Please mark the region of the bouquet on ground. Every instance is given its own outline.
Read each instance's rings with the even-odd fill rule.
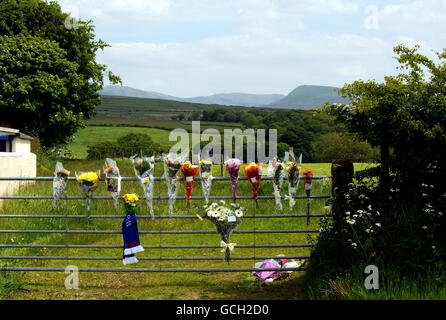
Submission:
[[[212,175],[213,161],[201,160],[200,162],[201,180],[202,188],[206,203],[207,205],[209,202],[209,198],[212,182],[213,177]]]
[[[210,220],[216,227],[221,239],[220,246],[222,248],[221,252],[225,253],[225,261],[229,263],[230,261],[230,253],[233,252],[234,248],[236,244],[230,242],[230,237],[232,233],[235,229],[242,221],[241,219],[246,209],[237,204],[233,204],[229,207],[225,207],[225,203],[222,199],[219,204],[215,202],[209,205],[206,205],[203,207],[205,212],[201,218],[206,218]]]
[[[313,172],[310,170],[306,170],[302,173],[304,180],[304,190],[306,193],[307,197],[310,197],[311,195],[312,190],[312,186]]]
[[[145,156],[141,157],[134,156],[130,158],[132,162],[136,177],[138,178],[143,188],[147,203],[150,209],[150,214],[154,220],[154,215],[152,203],[153,198],[153,194],[154,178],[152,174],[154,167],[154,163],[155,157],[149,157]]]
[[[119,194],[121,190],[121,178],[119,169],[117,165],[116,161],[113,160],[109,158],[107,158],[105,164],[104,171],[106,184],[107,186],[107,190],[112,193],[111,194],[115,202],[115,207],[118,208]]]
[[[188,161],[181,165],[181,173],[183,178],[185,182],[185,191],[188,205],[189,204],[191,203],[191,194],[193,189],[195,178],[196,175],[199,169],[199,165],[193,165]]]
[[[171,154],[170,153],[164,157],[164,175],[168,189],[169,203],[169,215],[172,215],[173,211],[173,204],[176,200],[178,185],[178,181],[177,172],[180,170],[183,157],[175,153]]]
[[[295,162],[291,161],[287,161],[285,165],[285,169],[288,181],[289,197],[288,196],[290,203],[290,209],[291,211],[294,207],[295,203],[295,199],[294,199],[299,182],[299,173],[301,169]]]
[[[60,162],[57,162],[54,174],[55,175],[53,181],[53,193],[54,203],[53,207],[56,208],[60,199],[64,192],[67,184],[68,176],[70,175],[70,171],[66,170]]]
[[[230,178],[232,189],[232,193],[234,200],[238,197],[237,196],[236,192],[238,187],[239,181],[239,176],[240,166],[242,162],[241,160],[237,159],[230,159],[225,162],[226,171],[228,172]]]
[[[281,189],[284,178],[284,165],[280,160],[276,160],[271,162],[268,168],[269,174],[270,175],[272,175],[273,179],[273,187],[276,206],[277,210],[282,210],[281,197],[280,191]]]
[[[262,169],[261,165],[259,164],[252,163],[250,164],[246,164],[243,166],[243,170],[245,174],[245,175],[250,182],[253,195],[257,207],[258,203],[257,201],[258,199],[258,189],[261,181]]]
[[[94,172],[81,172],[80,176],[76,173],[75,172],[76,178],[84,194],[87,199],[87,210],[90,211],[90,201],[92,196],[93,198],[95,190],[97,189],[99,177],[98,173]]]
[[[126,194],[121,197],[124,202],[124,207],[126,215],[123,221],[122,226],[122,232],[124,244],[123,251],[123,265],[139,262],[134,253],[145,251],[143,250],[145,249],[141,246],[139,236],[136,214],[140,208],[138,195],[134,194]]]

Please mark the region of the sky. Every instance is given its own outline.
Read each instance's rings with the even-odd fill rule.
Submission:
[[[83,20],[92,19],[96,36],[111,45],[97,55],[97,61],[107,65],[109,69],[122,78],[124,85],[147,91],[154,91],[180,97],[190,97],[220,93],[239,92],[257,94],[287,94],[299,85],[323,85],[339,87],[359,79],[383,81],[384,76],[396,73],[397,62],[394,58],[393,47],[401,43],[408,46],[421,45],[420,52],[434,58],[434,51],[442,51],[446,46],[446,1],[441,0],[96,0],[59,0],[62,9]]]

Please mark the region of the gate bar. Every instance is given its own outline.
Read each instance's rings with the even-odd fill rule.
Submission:
[[[14,215],[0,214],[0,218],[39,218],[68,218],[77,219],[88,218],[95,219],[93,218],[102,219],[123,219],[125,215],[60,215]],[[255,215],[249,215],[243,216],[244,219],[249,218],[306,218],[308,215],[300,214],[284,214],[282,215],[278,214],[274,215],[260,214]],[[171,215],[173,216],[165,215],[155,215],[154,218],[157,219],[197,219],[197,215]],[[326,217],[332,214],[313,214],[309,217]],[[152,219],[152,216],[143,215],[139,216],[138,214],[137,219]]]
[[[39,233],[48,234],[122,234],[122,231],[114,230],[0,230],[0,234],[10,233],[29,234]],[[235,234],[249,234],[253,233],[268,234],[291,233],[320,233],[320,230],[236,230],[232,232]],[[155,231],[151,230],[149,231],[139,231],[139,234],[217,234],[217,231],[208,230],[188,231],[169,230]]]
[[[187,269],[179,268],[164,269],[148,268],[78,268],[77,271],[82,272],[251,272],[274,271],[302,271],[306,270],[305,266],[300,268],[191,268]],[[26,267],[0,267],[0,271],[37,271],[60,272],[65,272],[65,268],[48,268]]]
[[[54,200],[53,196],[0,196],[0,199],[7,200],[15,199],[22,200]],[[210,196],[209,199],[212,200],[234,200],[233,196]],[[69,196],[63,197],[59,200],[86,200],[86,197],[78,196]],[[110,196],[97,196],[89,198],[92,200],[110,200],[114,199]],[[313,195],[309,198],[314,199],[326,199],[331,198],[331,196],[317,195]],[[254,199],[254,196],[239,196],[234,199],[237,200],[245,200]],[[169,196],[154,196],[151,200],[169,200]],[[275,196],[258,196],[258,199],[263,200],[275,199]],[[192,196],[191,199],[194,200],[205,200],[205,196]],[[308,199],[307,196],[294,196],[293,199]],[[186,200],[186,197],[180,196],[175,199],[178,200]],[[287,200],[286,196],[281,196],[282,200]],[[146,197],[140,197],[141,200],[146,200]]]
[[[190,260],[194,261],[205,260],[225,260],[225,257],[138,257],[138,260],[153,260],[157,261],[162,260],[179,260],[179,261],[183,260],[187,261]],[[67,260],[67,256],[0,256],[0,259],[5,260],[15,260],[13,259],[22,260]],[[68,260],[117,260],[121,261],[123,257],[73,257],[69,256]],[[277,258],[277,256],[272,257],[270,256],[258,256],[254,257],[231,257],[231,260],[249,260],[260,259],[264,260]],[[280,256],[281,259],[309,259],[311,256]]]
[[[0,181],[53,181],[54,177],[0,177]],[[138,177],[121,177],[121,181],[139,181]],[[213,177],[212,181],[230,181],[230,177]],[[330,175],[326,176],[315,176],[311,179],[316,180],[331,179]],[[261,180],[273,180],[273,176],[262,176]],[[165,177],[154,177],[154,181],[165,181]],[[68,177],[68,181],[77,181],[76,177]],[[244,176],[240,176],[238,180],[249,180]],[[197,176],[194,181],[199,181],[203,178]],[[183,177],[177,177],[178,181],[183,181]],[[100,178],[99,181],[106,181]]]
[[[123,245],[60,245],[38,244],[19,244],[15,245],[7,244],[0,244],[0,248],[77,248],[88,249],[93,248],[114,249],[118,248],[123,250]],[[217,245],[142,245],[143,248],[156,249],[196,249],[203,248],[216,249],[221,247]],[[236,248],[298,248],[305,248],[314,247],[314,245],[308,244],[262,244],[258,245],[236,245]]]

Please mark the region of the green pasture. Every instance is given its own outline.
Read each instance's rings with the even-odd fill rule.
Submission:
[[[20,278],[18,290],[3,290],[3,297],[18,299],[202,299],[298,299],[305,298],[301,283],[301,272],[294,272],[289,279],[275,283],[270,287],[264,288],[252,275],[245,273],[80,273],[80,290],[65,290],[64,285],[65,274],[61,272],[30,272],[18,274],[9,272],[9,279]],[[0,219],[0,229],[53,230],[121,230],[122,221],[118,219],[66,219],[65,215],[83,215],[87,213],[85,200],[62,200],[57,208],[52,210],[52,200],[3,200],[0,214],[54,214],[62,216],[56,219]],[[1,256],[69,256],[65,259],[52,261],[38,260],[0,260],[2,266],[39,266],[65,268],[68,264],[80,267],[97,268],[103,267],[114,268],[123,267],[121,260],[73,260],[69,257],[82,257],[97,256],[121,258],[123,249],[74,249],[34,248],[28,249],[6,248],[1,250]],[[122,245],[122,235],[90,234],[0,234],[1,244],[97,244]],[[207,268],[250,267],[259,260],[232,260],[229,266],[224,260],[210,261],[170,261],[144,260],[127,268]],[[219,245],[220,239],[218,234],[169,235],[161,234],[140,235],[142,245]],[[238,230],[262,230],[298,229],[311,230],[318,229],[318,219],[313,218],[308,227],[305,218],[278,218],[274,219],[244,219]],[[232,234],[231,241],[238,244],[305,244],[309,241],[308,237],[316,238],[316,233],[258,234]],[[215,230],[211,221],[195,219],[138,219],[139,230]],[[306,200],[298,200],[294,210],[290,212],[287,200],[282,201],[284,208],[281,212],[275,209],[274,200],[259,200],[259,208],[255,209],[254,200],[237,200],[249,209],[245,214],[306,214]],[[224,257],[219,249],[161,249],[144,250],[138,257]],[[253,249],[236,247],[232,257],[242,256],[309,255],[309,248],[259,248]],[[17,194],[52,196],[52,182],[36,182],[21,187]],[[123,215],[123,209],[114,207],[112,200],[93,200],[90,214]],[[103,161],[65,161],[64,166],[74,174],[75,171],[102,170]],[[231,187],[229,181],[213,181],[211,196],[231,196]],[[328,195],[331,189],[331,180],[316,180],[314,186],[313,195]],[[186,201],[178,199],[174,205],[174,215],[194,215],[196,210],[186,205]],[[330,164],[302,164],[303,169],[312,169],[317,176],[329,174]],[[313,199],[311,203],[311,214],[326,213],[326,199]],[[122,193],[137,193],[142,195],[142,189],[137,182],[123,181]],[[122,176],[134,176],[129,159],[117,159]],[[166,215],[168,211],[168,200],[153,201],[155,215]],[[69,181],[65,195],[82,196],[81,191],[76,181]],[[272,195],[272,181],[262,181],[258,195]],[[154,195],[167,195],[167,188],[164,181],[155,182]],[[240,181],[238,195],[252,195],[248,181]],[[109,196],[105,183],[100,181],[96,196]],[[192,196],[202,196],[200,182],[196,181]],[[148,206],[143,201],[139,215],[149,215]],[[160,177],[163,173],[162,164],[157,164],[154,175]],[[39,175],[50,176],[52,169],[40,169]],[[182,181],[177,196],[184,196],[184,185]],[[220,167],[214,166],[214,176],[220,176]],[[204,205],[204,200],[195,200],[195,204]],[[299,187],[299,194],[303,196],[303,183]],[[285,196],[288,185],[285,181],[283,188]],[[358,167],[367,166],[361,163]]]

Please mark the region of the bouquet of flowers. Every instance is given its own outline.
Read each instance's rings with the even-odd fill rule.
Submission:
[[[304,178],[304,190],[306,193],[307,197],[311,197],[312,185],[313,172],[310,170],[304,170],[302,174]]]
[[[254,199],[256,203],[256,206],[258,206],[258,193],[257,193],[259,185],[260,185],[262,172],[262,167],[258,164],[252,163],[250,164],[246,164],[243,166],[243,170],[246,176],[250,182],[251,183],[251,187]]]
[[[140,244],[138,228],[137,223],[136,214],[140,207],[138,201],[140,200],[136,194],[125,194],[122,198],[124,202],[124,207],[126,215],[123,221],[122,226],[122,232],[124,244],[123,255],[123,263],[124,265],[138,262],[138,260],[135,256],[135,252],[136,253],[144,251],[144,249]]]
[[[154,178],[152,174],[154,167],[154,157],[148,157],[146,156],[142,157],[138,157],[134,156],[130,158],[132,162],[135,173],[141,184],[144,190],[145,195],[147,203],[150,209],[150,214],[154,220],[154,215],[152,203],[153,198],[153,194]]]
[[[276,160],[271,162],[268,168],[269,170],[269,174],[273,176],[273,187],[276,205],[277,210],[282,210],[281,197],[280,191],[281,189],[284,177],[284,165],[280,160]]]
[[[222,248],[221,252],[225,253],[225,261],[229,263],[230,261],[230,253],[233,252],[234,248],[236,244],[230,242],[230,237],[232,233],[235,229],[242,221],[241,219],[243,216],[245,209],[236,204],[231,204],[231,207],[225,207],[225,203],[222,199],[219,206],[218,203],[213,203],[210,205],[205,205],[204,208],[205,214],[199,219],[205,218],[209,219],[216,227],[221,239],[220,246]]]
[[[119,170],[116,161],[113,160],[109,158],[106,158],[105,166],[104,169],[105,179],[107,186],[107,190],[112,193],[111,194],[115,202],[115,207],[118,208],[119,192],[120,194],[121,188],[121,178]]]
[[[228,172],[230,179],[232,188],[232,192],[234,200],[235,200],[237,196],[236,193],[238,187],[239,181],[239,176],[240,166],[242,162],[238,159],[230,159],[225,162],[226,171]]]
[[[172,215],[173,211],[173,203],[175,202],[177,194],[178,180],[177,173],[181,167],[183,157],[176,154],[169,154],[164,157],[164,174],[166,182],[168,188],[169,204],[169,215]]]
[[[94,196],[94,193],[97,188],[98,184],[99,177],[98,173],[94,172],[81,172],[81,175],[78,175],[75,171],[76,178],[84,194],[87,199],[87,210],[90,211],[90,201],[92,196]]]
[[[66,170],[60,162],[56,162],[56,168],[54,174],[55,175],[53,181],[53,193],[54,203],[53,207],[56,208],[58,204],[59,200],[63,194],[65,190],[68,178],[69,174],[70,176],[70,171]]]
[[[201,160],[200,162],[201,180],[202,188],[206,203],[209,203],[209,198],[212,181],[213,178],[212,173],[212,168],[213,164],[212,161]]]
[[[299,173],[301,169],[297,164],[297,163],[291,161],[287,161],[285,165],[285,169],[288,180],[289,186],[288,185],[289,191],[289,198],[288,196],[290,203],[290,210],[294,209],[295,201],[294,196],[295,196],[299,181]]]
[[[188,161],[181,165],[181,173],[183,178],[185,182],[185,190],[187,199],[187,203],[190,204],[191,202],[191,193],[193,189],[196,174],[197,174],[199,167],[200,166],[194,165],[193,165]]]

